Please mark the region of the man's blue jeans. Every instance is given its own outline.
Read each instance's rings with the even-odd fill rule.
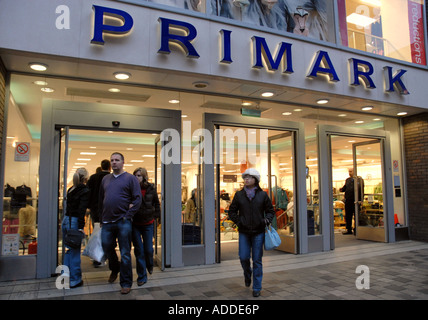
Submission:
[[[131,288],[132,284],[132,272],[131,249],[132,227],[132,221],[122,218],[116,222],[110,223],[102,224],[101,232],[102,246],[107,258],[109,261],[109,269],[113,272],[120,272],[120,284],[122,288]],[[121,258],[120,263],[115,250],[116,244],[116,239],[118,240]]]
[[[150,224],[148,225],[133,225],[132,240],[134,247],[134,252],[136,259],[137,266],[136,267],[138,277],[137,282],[147,282],[147,274],[146,269],[153,268],[153,240],[154,224]]]
[[[244,272],[244,276],[246,280],[250,280],[253,274],[253,291],[260,291],[262,288],[262,279],[263,275],[262,264],[263,249],[264,239],[264,232],[258,234],[254,235],[239,233],[239,256],[242,267]],[[251,267],[250,261],[251,255],[253,262],[253,270]]]

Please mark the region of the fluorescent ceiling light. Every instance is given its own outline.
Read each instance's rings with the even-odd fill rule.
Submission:
[[[364,27],[368,26],[373,23],[377,20],[360,14],[354,13],[350,14],[352,15],[347,16],[346,20],[349,24],[350,23],[363,27]]]
[[[80,152],[81,155],[96,155],[96,153],[94,152]]]
[[[107,90],[110,92],[115,93],[121,92],[120,91],[120,89],[116,88],[111,88]]]
[[[407,112],[400,112],[396,114],[399,116],[406,115],[407,115]]]

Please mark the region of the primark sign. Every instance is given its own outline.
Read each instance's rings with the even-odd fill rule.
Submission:
[[[252,36],[252,60],[250,68],[259,69],[266,68],[270,71],[292,75],[294,71],[293,65],[297,56],[293,51],[293,44],[288,42],[279,42],[275,48],[269,47],[264,37]],[[196,59],[200,57],[198,49],[193,42],[198,36],[198,31],[194,25],[185,21],[159,17],[158,21],[160,25],[160,46],[157,52],[161,54],[171,54],[171,45],[178,45],[189,59]],[[111,34],[125,36],[131,32],[134,24],[133,18],[128,12],[103,6],[93,5],[94,16],[92,44],[103,45],[106,41],[103,36]],[[362,59],[352,58],[348,60],[349,83],[352,86],[363,86],[368,89],[375,89],[379,84],[375,83],[375,72],[379,72],[370,62]],[[312,64],[308,66],[307,78],[324,78],[332,82],[340,82],[342,75],[337,74],[334,62],[327,50],[318,50],[312,60]],[[401,69],[396,70],[392,67],[386,65],[379,71],[383,73],[383,88],[385,92],[396,92],[403,96],[410,93],[405,84],[405,77],[407,70]],[[221,29],[219,33],[220,43],[220,64],[233,64],[232,40],[234,35],[231,30]],[[122,22],[119,25],[107,17],[118,19]]]

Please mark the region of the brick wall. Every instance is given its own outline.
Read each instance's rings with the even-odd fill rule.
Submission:
[[[3,132],[4,124],[6,120],[4,119],[5,99],[5,85],[6,71],[1,59],[0,60],[0,160],[2,157],[2,148]]]
[[[405,155],[407,179],[407,190],[409,217],[410,239],[424,241],[428,241],[428,113],[425,113],[410,117],[403,118],[404,139]]]

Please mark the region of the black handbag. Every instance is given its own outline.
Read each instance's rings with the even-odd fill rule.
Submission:
[[[84,235],[81,231],[73,229],[71,229],[71,217],[69,217],[69,226],[70,228],[65,232],[64,237],[64,244],[68,247],[73,249],[77,249],[80,248],[82,240]]]

